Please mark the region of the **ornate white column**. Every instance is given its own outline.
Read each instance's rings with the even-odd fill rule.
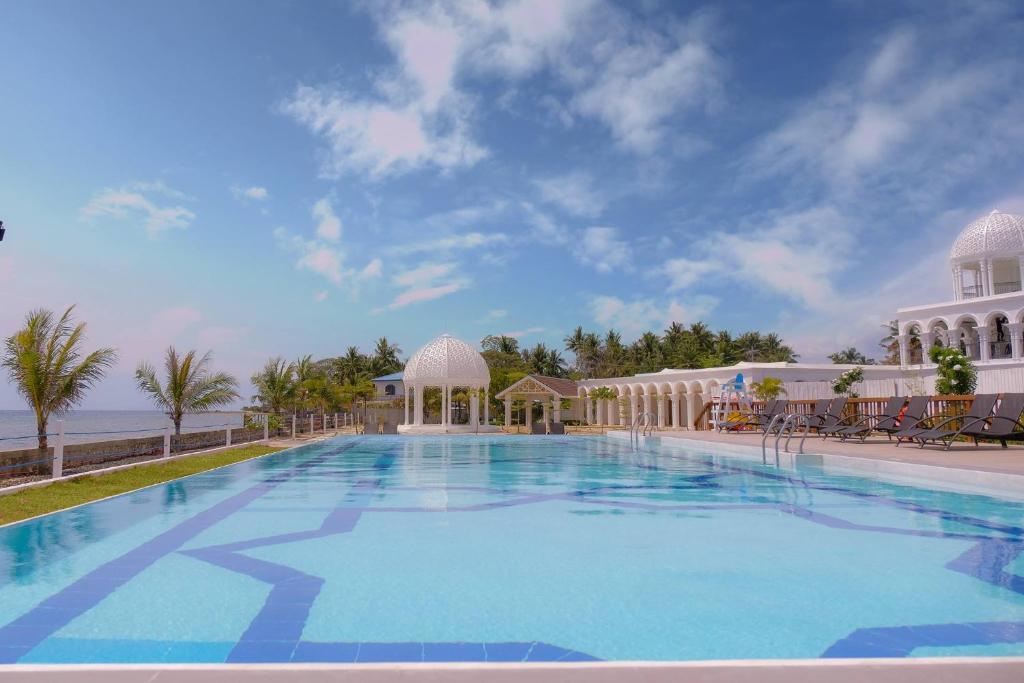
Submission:
[[[478,390],[471,390],[470,399],[470,419],[469,424],[475,426],[479,425],[479,402],[480,396]]]
[[[910,335],[906,334],[900,334],[897,339],[898,339],[900,362],[901,366],[906,367],[910,364],[910,350],[909,346],[910,342]]]
[[[422,386],[416,385],[414,389],[415,393],[414,406],[414,425],[423,425],[424,409],[424,403],[423,399],[424,393],[424,389]]]
[[[617,414],[618,405],[616,399],[606,399],[606,409],[607,423],[610,425],[618,425]]]
[[[982,362],[990,360],[991,356],[990,336],[988,327],[981,327],[976,329],[979,343],[979,360]]]
[[[989,261],[986,257],[979,261],[979,268],[980,284],[982,292],[981,296],[987,296],[991,294],[989,287]]]
[[[403,404],[404,402],[404,419],[403,424],[408,426],[409,422],[409,403],[410,397],[409,392],[407,387],[404,387],[403,393],[404,397]]]
[[[637,419],[639,410],[639,397],[635,394],[631,394],[629,404],[630,412],[629,416],[628,424],[632,425],[633,422]]]
[[[1007,327],[1009,331],[1011,342],[1012,358],[1019,359],[1024,357],[1024,323],[1009,323]]]
[[[593,401],[588,394],[584,397],[585,405],[585,419],[587,424],[589,425],[594,423],[593,406]]]
[[[666,403],[666,395],[661,392],[658,396],[657,418],[657,422],[659,429],[664,429],[666,425],[666,414],[667,410]]]
[[[512,400],[511,396],[507,396],[504,400],[504,408],[505,412],[504,419],[504,427],[511,427],[512,411]]]
[[[961,300],[963,295],[962,266],[959,264],[955,264],[953,268],[954,299],[956,301]]]
[[[646,392],[643,396],[644,412],[652,412],[652,395]]]
[[[672,427],[679,428],[682,426],[680,421],[681,413],[681,402],[682,396],[678,393],[673,393],[671,396],[671,407]]]
[[[489,392],[487,389],[483,389],[482,391],[484,411],[483,420],[483,425],[489,425]]]
[[[987,267],[987,273],[988,295],[996,295],[995,280],[995,265],[993,259],[988,259]]]
[[[922,363],[930,363],[929,353],[934,343],[934,333],[929,331],[920,333],[920,339],[922,346]]]

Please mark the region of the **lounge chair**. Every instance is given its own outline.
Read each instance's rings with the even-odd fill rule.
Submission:
[[[966,421],[962,428],[951,435],[944,434],[928,440],[943,440],[947,451],[955,439],[962,435],[972,436],[976,444],[979,438],[998,440],[1005,449],[1008,441],[1024,441],[1024,425],[1020,421],[1021,414],[1024,410],[1024,394],[1015,394],[1004,394],[993,416]],[[988,429],[980,430],[990,420]]]
[[[821,414],[816,413],[808,418],[809,422],[809,428],[817,430],[819,434],[824,430],[830,429],[841,424],[843,417],[843,413],[846,407],[848,401],[847,397],[838,397],[831,400],[825,399],[829,404]]]
[[[916,428],[926,417],[931,400],[930,396],[913,396],[910,400],[905,412],[900,417],[897,424],[892,425],[876,426],[874,430],[886,433],[887,437],[891,440],[893,436],[897,436],[897,447],[900,442],[899,436]]]
[[[719,425],[718,431],[725,429],[734,431],[747,427],[752,427],[763,431],[767,430],[775,417],[785,412],[788,405],[788,400],[780,399],[773,399],[766,404],[763,412],[743,416],[739,419],[723,423]]]
[[[963,415],[939,415],[927,417],[914,426],[900,432],[897,436],[897,442],[918,440],[922,448],[928,441],[942,441],[947,447],[958,433],[972,437],[976,445],[987,425],[987,420],[991,415],[997,399],[995,394],[984,394],[975,396],[967,413]],[[951,429],[950,425],[961,420],[961,429]]]
[[[901,411],[906,403],[906,397],[900,396],[893,396],[887,402],[880,415],[855,415],[841,421],[834,427],[818,430],[824,439],[831,435],[837,436],[844,440],[849,436],[859,436],[864,440],[876,426],[889,427],[896,425]]]
[[[544,435],[547,433],[546,426],[545,422],[535,422],[531,424],[531,435]]]
[[[550,426],[550,434],[555,435],[565,435],[565,425],[560,422],[553,422]]]
[[[828,411],[828,409],[832,399],[817,399],[810,414],[806,415],[809,425],[812,427],[816,426],[823,421]]]
[[[750,426],[753,421],[757,420],[760,414],[752,412],[748,414],[740,414],[736,420],[721,421],[716,424],[716,429],[720,432],[724,429],[736,429],[741,427]],[[761,414],[768,413],[774,410],[774,409],[779,400],[775,399],[766,403]]]

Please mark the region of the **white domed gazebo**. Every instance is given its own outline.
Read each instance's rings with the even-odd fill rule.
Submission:
[[[405,392],[405,423],[398,428],[400,433],[413,434],[470,433],[500,431],[489,425],[486,394],[490,381],[489,369],[485,360],[472,346],[445,333],[415,352],[406,364],[403,376]],[[452,394],[458,387],[468,390],[470,397],[470,414],[468,424],[454,424],[452,420]],[[441,390],[441,414],[439,423],[424,424],[424,391],[431,386]],[[483,419],[481,424],[480,399],[484,399]],[[410,423],[410,398],[413,405],[413,415]]]

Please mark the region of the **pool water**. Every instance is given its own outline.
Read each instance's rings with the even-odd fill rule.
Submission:
[[[1024,654],[1024,504],[824,473],[810,465],[785,470],[697,450],[639,452],[604,437],[367,437],[344,437],[283,452],[0,529],[0,663],[171,662],[293,662],[665,660]]]

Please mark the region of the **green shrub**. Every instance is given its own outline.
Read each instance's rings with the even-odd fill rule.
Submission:
[[[862,381],[864,377],[863,368],[857,367],[843,373],[833,381],[831,385],[833,390],[836,395],[846,395],[851,398],[856,398],[860,395],[852,390],[854,385]]]
[[[940,347],[936,346],[931,348],[929,356],[932,362],[936,363],[937,367],[936,393],[944,395],[959,395],[974,394],[977,383],[977,372],[969,358],[958,349],[953,347]]]

